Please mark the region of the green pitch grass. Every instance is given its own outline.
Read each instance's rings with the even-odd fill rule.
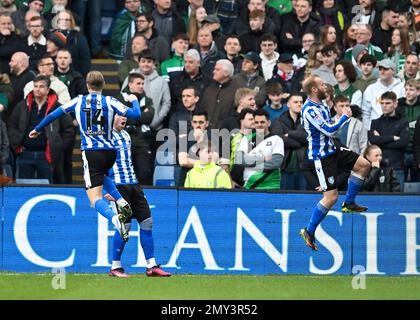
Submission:
[[[103,274],[66,274],[65,290],[56,290],[52,288],[54,274],[22,274],[0,273],[0,299],[128,299],[169,300],[198,299],[208,300],[222,299],[236,300],[251,299],[255,300],[264,299],[272,300],[287,299],[420,299],[420,277],[382,277],[366,276],[366,289],[353,290],[352,285],[352,276],[232,276],[176,275],[169,278],[147,278],[144,274],[133,275],[129,278],[113,278]]]

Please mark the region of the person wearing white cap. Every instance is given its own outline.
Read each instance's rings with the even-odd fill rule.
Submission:
[[[382,110],[380,102],[381,95],[385,92],[390,91],[394,92],[397,96],[398,99],[405,96],[404,86],[402,82],[399,78],[393,77],[396,73],[396,65],[389,59],[382,59],[377,65],[379,72],[379,79],[374,83],[367,87],[364,93],[362,102],[363,122],[365,128],[369,131],[372,120],[379,118],[382,114]]]

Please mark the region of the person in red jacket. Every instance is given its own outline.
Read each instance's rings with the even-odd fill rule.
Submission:
[[[55,121],[45,128],[36,139],[30,139],[28,136],[38,123],[54,110],[59,107],[57,94],[50,87],[50,79],[45,76],[37,76],[34,81],[34,90],[28,94],[27,98],[19,103],[14,109],[8,121],[8,129],[10,144],[16,157],[16,178],[36,179],[47,179],[51,182],[56,183],[64,183],[63,158],[63,152],[67,144],[70,143],[74,135],[74,129],[71,116],[67,115]]]

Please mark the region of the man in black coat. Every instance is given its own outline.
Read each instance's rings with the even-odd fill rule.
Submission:
[[[383,115],[379,118],[372,121],[371,127],[368,133],[368,139],[371,144],[379,145],[383,152],[383,160],[387,162],[389,166],[394,169],[401,186],[404,186],[404,154],[409,142],[409,133],[407,120],[403,119],[400,114],[395,113],[398,103],[396,93],[389,91],[381,95],[381,104]]]
[[[137,179],[141,185],[153,185],[154,159],[152,149],[152,145],[155,134],[150,126],[149,126],[152,122],[155,112],[152,99],[146,96],[144,92],[144,83],[145,79],[143,75],[139,73],[130,73],[128,79],[128,84],[122,94],[116,98],[125,104],[127,103],[129,94],[134,94],[137,98],[139,102],[141,110],[141,117],[137,120],[127,119],[126,130],[130,135],[132,144],[131,148],[133,165]]]
[[[290,14],[285,17],[282,23],[282,28],[279,33],[279,39],[280,47],[283,52],[287,52],[293,54],[298,54],[302,48],[302,44],[301,40],[303,35],[308,32],[311,32],[318,36],[319,32],[319,29],[321,25],[320,19],[315,15],[311,14],[312,8],[312,0],[298,0],[295,7],[296,8],[296,12]]]

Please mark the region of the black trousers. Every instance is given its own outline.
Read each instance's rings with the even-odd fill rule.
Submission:
[[[154,162],[154,158],[153,153],[150,147],[146,146],[141,146],[139,147],[132,147],[131,151],[132,153],[132,160],[135,173],[140,185],[153,185]]]

